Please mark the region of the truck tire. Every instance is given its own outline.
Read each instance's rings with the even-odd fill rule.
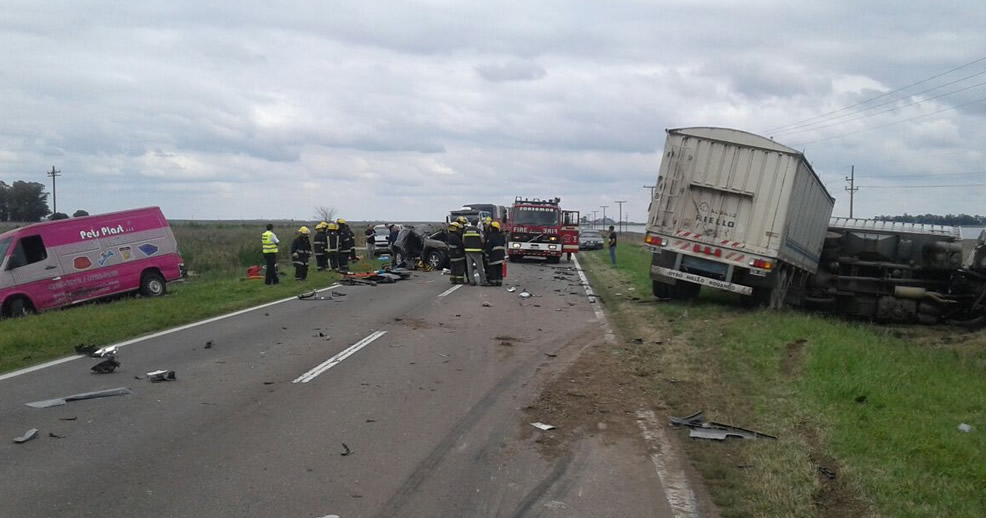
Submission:
[[[673,297],[671,295],[673,286],[656,280],[652,280],[652,291],[655,297],[660,300],[669,300]]]
[[[19,296],[14,298],[10,301],[8,306],[9,310],[9,316],[12,318],[18,318],[26,316],[34,312],[34,309],[28,300]]]
[[[436,270],[440,270],[445,267],[446,261],[445,255],[441,252],[437,250],[433,250],[428,254],[427,259],[427,264],[432,268]]]
[[[680,301],[689,301],[698,297],[701,287],[700,285],[692,283],[679,281],[671,288],[672,299]]]
[[[165,280],[160,274],[153,272],[146,272],[141,276],[140,291],[139,289],[140,294],[146,297],[156,297],[163,296],[166,292],[166,284]]]

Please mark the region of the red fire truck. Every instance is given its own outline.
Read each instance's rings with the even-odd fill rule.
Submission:
[[[512,260],[528,256],[546,257],[549,262],[558,263],[563,254],[577,253],[579,249],[579,211],[564,211],[559,207],[560,198],[545,199],[517,197],[510,210],[507,232],[507,243],[508,255]]]

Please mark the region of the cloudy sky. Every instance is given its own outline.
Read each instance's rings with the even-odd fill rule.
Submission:
[[[986,2],[945,0],[935,2],[711,0],[539,1],[206,2],[181,0],[128,2],[5,0],[0,27],[0,179],[48,182],[44,170],[59,168],[58,209],[100,212],[156,204],[171,218],[313,218],[316,206],[334,206],[347,219],[436,219],[465,202],[509,203],[516,195],[561,196],[565,207],[589,212],[623,199],[631,220],[645,220],[650,191],[642,187],[656,181],[665,128],[707,125],[733,127],[766,135],[805,152],[837,201],[836,215],[849,215],[843,178],[855,164],[858,185],[855,214],[986,212]]]

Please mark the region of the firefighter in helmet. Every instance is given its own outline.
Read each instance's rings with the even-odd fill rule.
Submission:
[[[340,242],[337,222],[332,222],[327,224],[327,240],[326,257],[328,264],[328,268],[332,270],[338,270],[339,268],[338,255]]]
[[[350,259],[354,259],[353,254],[355,254],[355,236],[344,219],[340,218],[336,221],[339,227],[339,249],[338,253],[339,267],[339,271],[343,273],[347,273]]]
[[[316,233],[313,239],[313,249],[316,263],[317,271],[324,271],[327,267],[327,258],[328,238],[327,233],[328,227],[328,223],[323,221],[315,226]]]
[[[291,246],[291,253],[292,261],[295,267],[295,279],[301,281],[306,280],[308,271],[309,260],[312,252],[312,247],[309,239],[310,231],[307,226],[303,226],[298,229],[298,234]]]
[[[450,270],[451,270],[450,280],[452,284],[463,284],[466,282],[465,273],[466,268],[465,261],[466,261],[462,237],[462,226],[457,222],[453,222],[449,224],[447,241],[448,245],[449,253]]]
[[[463,242],[466,258],[467,281],[474,286],[477,284],[475,276],[479,275],[480,283],[485,286],[488,285],[485,271],[483,265],[483,241],[482,234],[478,226],[478,220],[475,219],[464,228],[463,235]]]
[[[506,252],[506,245],[505,238],[501,231],[499,222],[491,222],[485,243],[485,249],[487,261],[486,277],[490,284],[494,286],[501,286],[503,277],[503,268]]]

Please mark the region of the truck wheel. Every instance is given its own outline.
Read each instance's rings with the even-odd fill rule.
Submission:
[[[664,300],[668,300],[672,298],[671,294],[672,290],[672,286],[659,281],[653,280],[652,283],[652,291],[654,295],[657,299]]]
[[[440,270],[444,267],[446,260],[444,255],[441,251],[433,250],[428,254],[427,258],[427,262],[430,267],[436,270]]]
[[[146,297],[156,297],[163,296],[166,292],[166,284],[164,278],[159,274],[152,272],[142,274],[140,288],[140,294]]]
[[[17,297],[9,302],[9,314],[11,318],[17,318],[26,316],[32,313],[34,310],[33,306],[23,297]]]
[[[403,263],[404,263],[404,255],[401,251],[396,251],[393,255],[394,266],[395,265],[399,265]]]
[[[687,282],[682,282],[678,281],[675,285],[671,287],[672,298],[681,301],[688,301],[696,298],[699,294],[701,287],[700,285]]]

